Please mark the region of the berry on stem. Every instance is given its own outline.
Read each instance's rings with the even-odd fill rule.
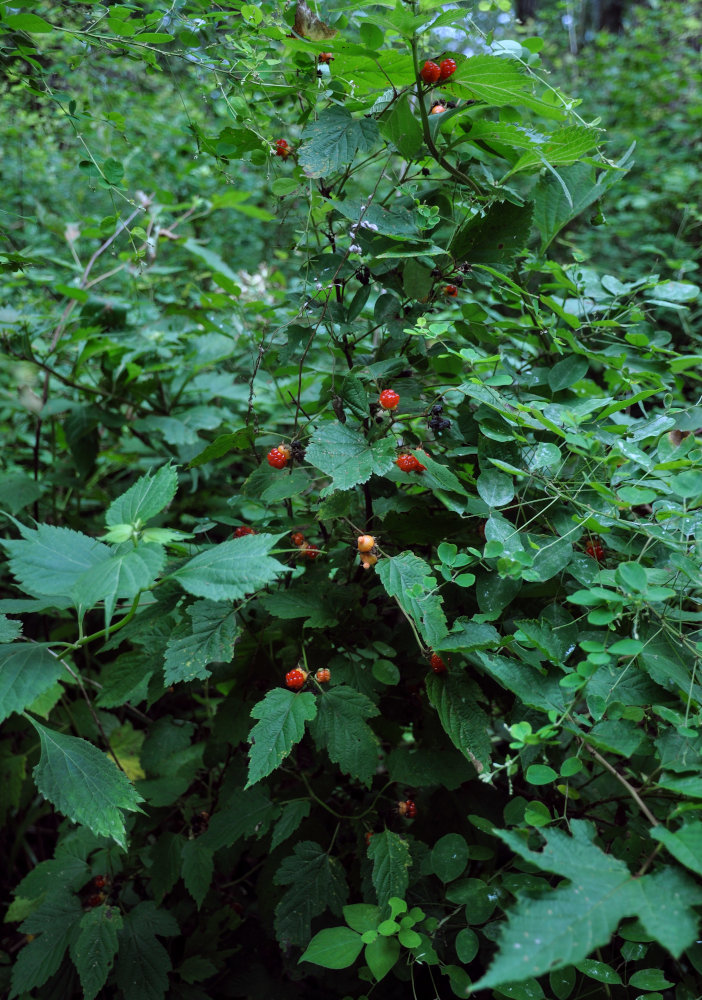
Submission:
[[[272,448],[267,455],[267,461],[270,466],[277,469],[282,469],[287,465],[288,457],[281,451],[277,448]]]
[[[448,297],[457,297],[458,293],[458,289],[456,285],[446,285],[444,289],[444,294]]]
[[[604,561],[605,551],[603,546],[598,539],[591,539],[586,543],[585,550],[586,554],[598,562]]]
[[[333,57],[332,53],[326,52],[321,52],[318,57],[318,63],[323,64],[328,64],[333,61]]]
[[[239,538],[247,535],[256,534],[255,530],[249,526],[241,525],[235,529],[233,534],[235,538]]]
[[[303,687],[307,678],[307,672],[299,668],[295,668],[287,673],[285,676],[285,684],[289,689],[297,691]]]
[[[305,544],[305,535],[301,532],[294,532],[291,536],[291,540],[293,544],[299,547]]]
[[[407,473],[414,472],[420,472],[425,471],[426,467],[421,463],[412,455],[408,453],[402,453],[397,458],[395,463],[400,470]]]
[[[376,544],[374,536],[370,535],[360,535],[357,540],[357,545],[359,552],[364,553],[370,552]]]
[[[431,114],[436,114],[443,113],[446,109],[445,105],[439,103],[435,103],[432,107],[430,111]]]
[[[363,552],[359,552],[363,570],[367,570],[377,563],[378,557],[370,553]]]
[[[441,674],[447,672],[447,667],[443,659],[437,653],[432,653],[430,660],[430,667],[435,674]]]
[[[439,65],[439,80],[443,81],[452,75],[456,71],[457,65],[455,60],[451,58],[448,58],[441,61]]]
[[[286,159],[292,152],[292,150],[285,139],[278,139],[275,144],[275,155],[284,159]]]
[[[319,548],[315,545],[304,542],[300,547],[300,552],[303,557],[312,560],[316,559],[320,553]]]
[[[398,802],[397,807],[398,813],[406,818],[411,819],[415,818],[417,814],[417,808],[415,803],[412,799]]]
[[[431,85],[437,82],[440,78],[441,70],[439,65],[431,61],[426,61],[420,72],[420,75],[424,83]]]
[[[316,680],[320,683],[329,683],[331,675],[329,668],[321,668],[316,671],[315,676]]]
[[[281,443],[276,449],[285,456],[287,462],[292,456],[293,450],[291,446],[285,443]]]
[[[382,408],[389,410],[394,410],[399,405],[400,397],[398,393],[391,389],[387,389],[380,393],[379,399],[379,403]]]

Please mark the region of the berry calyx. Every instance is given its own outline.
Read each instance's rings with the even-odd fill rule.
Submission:
[[[417,808],[415,802],[412,800],[398,801],[397,808],[398,813],[406,818],[411,819],[415,818],[417,814]]]
[[[299,532],[294,532],[291,536],[291,540],[293,544],[299,547],[305,544],[305,537],[303,533]]]
[[[241,525],[235,529],[233,534],[234,538],[239,538],[247,535],[256,534],[255,530],[248,526]]]
[[[307,672],[299,668],[295,668],[287,673],[285,676],[285,684],[289,689],[297,691],[303,687],[307,679]]]
[[[288,461],[288,457],[281,451],[277,448],[272,448],[267,455],[267,461],[270,466],[277,469],[281,469],[285,467]]]
[[[596,539],[589,539],[585,547],[585,551],[587,555],[599,562],[603,561],[605,556],[605,550],[601,543]]]
[[[420,472],[425,471],[426,467],[421,463],[412,455],[408,453],[402,453],[397,458],[395,463],[400,470],[407,473],[414,472]]]
[[[440,103],[436,103],[438,104],[433,105],[430,111],[430,114],[437,114],[442,113],[446,110],[446,106]]]
[[[420,72],[420,75],[424,83],[431,85],[435,83],[440,79],[441,71],[440,66],[431,61],[426,61]]]
[[[399,405],[400,397],[398,393],[391,389],[387,389],[380,393],[379,399],[379,403],[382,408],[389,410],[393,410]]]
[[[456,71],[457,65],[455,60],[451,58],[448,58],[441,61],[439,65],[439,79],[443,81],[452,75]]]
[[[312,560],[316,559],[320,553],[320,549],[315,545],[304,542],[300,547],[300,552],[303,557]]]
[[[432,653],[430,660],[430,667],[435,674],[441,674],[447,671],[447,667],[443,659],[438,654]]]
[[[315,676],[316,680],[320,683],[329,683],[331,675],[329,668],[321,668],[316,671]]]
[[[444,294],[448,297],[457,297],[458,293],[458,288],[454,285],[446,285],[444,289]]]
[[[334,58],[332,53],[326,52],[321,52],[318,57],[318,63],[323,64],[329,64]]]
[[[357,540],[357,546],[360,553],[368,553],[373,549],[376,543],[373,535],[360,535]]]

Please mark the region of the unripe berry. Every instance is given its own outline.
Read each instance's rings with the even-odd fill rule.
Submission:
[[[360,552],[359,555],[362,563],[362,567],[365,571],[370,568],[378,562],[378,557],[369,553]]]
[[[316,680],[320,683],[329,683],[331,675],[329,668],[321,668],[316,671],[315,676]]]
[[[431,114],[436,114],[443,113],[447,108],[443,105],[439,103],[433,106],[430,111]]]
[[[398,801],[397,808],[398,813],[406,818],[410,819],[415,818],[417,814],[417,810],[415,802],[412,800]]]
[[[448,297],[457,297],[458,293],[458,288],[454,285],[447,285],[444,289],[444,294]]]
[[[357,544],[359,552],[366,553],[370,552],[375,547],[375,538],[371,535],[362,535],[358,537]]]
[[[316,559],[320,553],[319,548],[315,545],[304,542],[300,547],[300,552],[303,557],[312,560]]]

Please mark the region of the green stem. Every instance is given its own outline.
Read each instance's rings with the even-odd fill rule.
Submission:
[[[140,590],[135,597],[129,612],[117,623],[113,626],[109,626],[90,635],[81,637],[77,642],[68,646],[57,655],[57,659],[61,659],[71,651],[75,650],[87,644],[96,639],[106,636],[110,636],[125,626],[133,617],[136,612],[143,591]]]

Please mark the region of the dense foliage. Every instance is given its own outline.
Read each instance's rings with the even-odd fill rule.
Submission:
[[[699,995],[702,825],[699,542],[702,477],[693,264],[657,273],[617,265],[622,243],[601,268],[588,229],[614,206],[630,160],[609,152],[594,95],[579,105],[540,64],[541,38],[484,36],[468,5],[425,0],[310,10],[305,3],[14,3],[0,15],[5,177],[0,323],[2,582],[0,609],[0,807],[7,909],[0,980],[11,998],[178,998],[453,997],[693,999]]]

